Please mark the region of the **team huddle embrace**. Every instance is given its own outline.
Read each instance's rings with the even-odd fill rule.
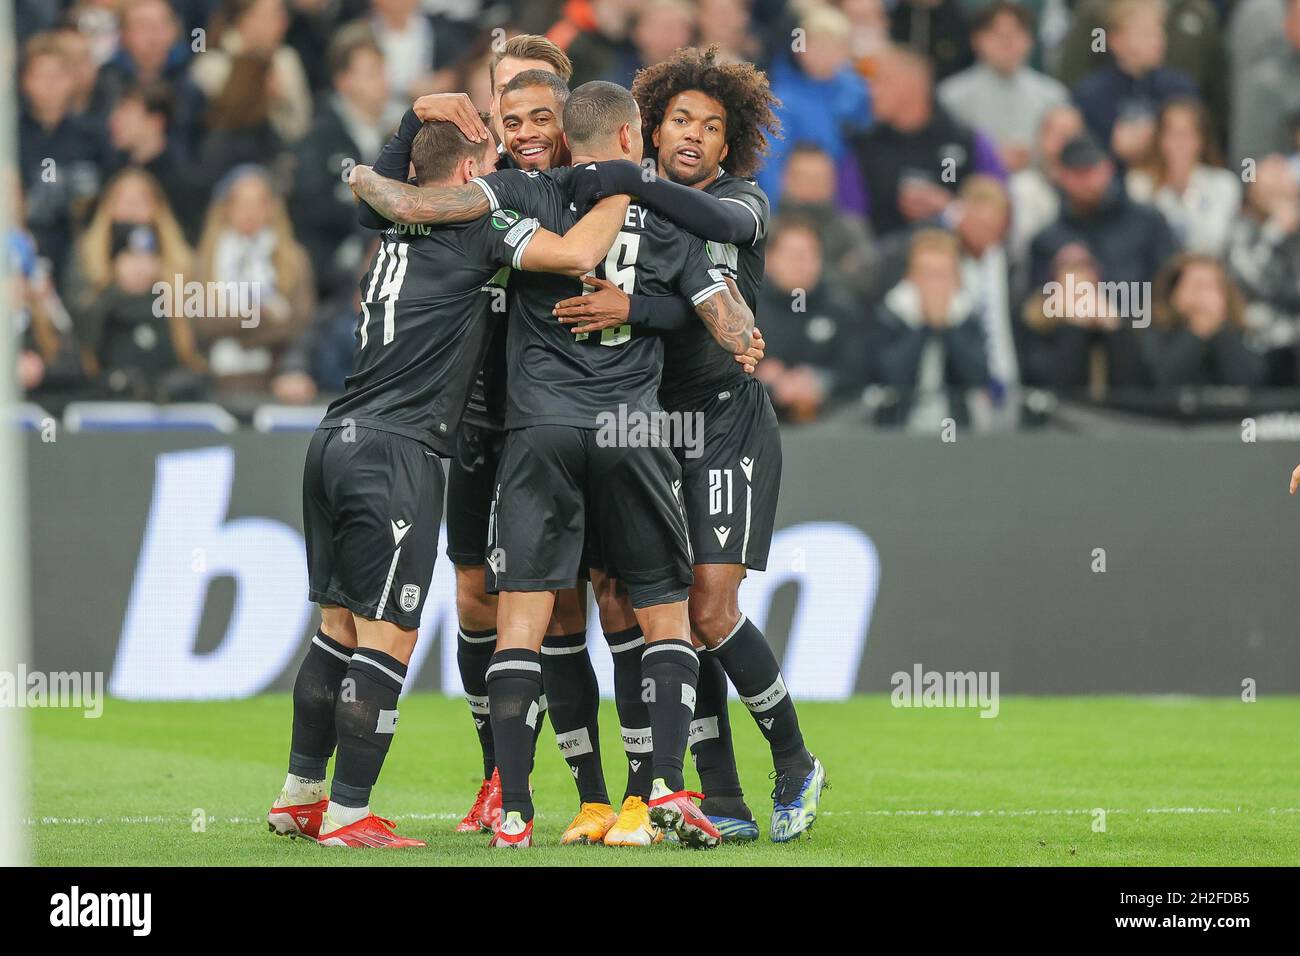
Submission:
[[[644,847],[667,839],[694,848],[759,838],[759,827],[740,787],[727,711],[728,677],[771,747],[774,783],[769,837],[783,843],[806,833],[815,821],[826,773],[806,746],[774,653],[737,601],[746,572],[765,569],[781,478],[780,430],[765,388],[751,375],[764,347],[754,323],[769,216],[768,199],[751,180],[776,124],[766,77],[748,64],[719,64],[714,51],[688,49],[638,74],[632,89],[597,81],[570,90],[567,55],[541,36],[511,38],[491,59],[493,110],[481,116],[460,93],[421,98],[371,167],[357,166],[349,175],[362,220],[381,236],[363,283],[353,372],[312,438],[302,486],[311,598],[322,618],[295,681],[288,776],[267,818],[272,832],[348,847],[423,847],[370,810],[370,797],[398,724],[398,705],[435,562],[445,495],[448,555],[456,571],[459,669],[483,754],[483,783],[458,831],[490,831],[492,847],[531,846],[534,811],[529,777],[546,715],[577,786],[579,810],[560,842]],[[599,690],[586,643],[589,587],[614,661],[615,702],[628,770],[623,800],[616,810],[607,789],[599,745]],[[687,791],[682,768],[689,747],[704,793]],[[664,423],[698,421],[689,444]]]

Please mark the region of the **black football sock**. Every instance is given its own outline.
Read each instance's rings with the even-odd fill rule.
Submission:
[[[581,803],[610,803],[602,770],[598,730],[599,686],[586,646],[586,633],[557,636],[546,636],[541,650],[542,678],[551,723],[555,730],[557,745],[575,780]]]
[[[647,702],[652,730],[652,778],[661,778],[671,791],[684,790],[683,759],[694,708],[699,667],[696,653],[688,640],[669,639],[646,644],[642,654],[642,699]]]
[[[708,653],[718,660],[771,747],[775,770],[805,775],[812,770],[812,761],[802,737],[794,704],[786,689],[776,658],[762,633],[743,614],[732,633]]]
[[[529,786],[529,775],[537,728],[541,721],[539,702],[542,686],[540,654],[527,648],[510,648],[494,652],[486,675],[491,719],[502,790],[502,814],[517,810],[526,822],[533,818],[533,808]]]
[[[689,744],[705,798],[742,798],[743,794],[735,759],[729,720],[727,678],[720,661],[712,654],[700,653],[699,658],[699,672],[695,713],[690,727]]]
[[[641,656],[645,642],[639,625],[622,631],[606,634],[614,664],[614,693],[624,750],[628,764],[627,788],[623,797],[638,796],[643,800],[648,800],[652,782],[652,737],[648,707],[641,697]]]
[[[406,666],[389,655],[374,649],[358,647],[355,651],[341,686],[335,711],[338,740],[338,752],[330,797],[331,801],[345,807],[361,808],[369,804],[371,791],[378,778],[397,727],[398,717],[398,700],[407,671]]]
[[[293,690],[293,723],[288,772],[310,780],[325,780],[328,760],[334,753],[337,740],[335,709],[341,683],[350,664],[353,652],[318,630],[313,637],[297,674]]]
[[[481,750],[484,770],[483,780],[491,777],[496,764],[486,685],[486,671],[496,643],[496,629],[477,631],[459,630],[456,657],[466,700],[475,723]]]

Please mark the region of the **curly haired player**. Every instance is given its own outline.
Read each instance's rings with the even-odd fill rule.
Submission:
[[[794,706],[764,634],[738,609],[738,589],[748,569],[765,569],[773,528],[782,462],[778,423],[763,385],[740,372],[724,352],[706,347],[709,332],[701,322],[691,322],[667,335],[660,401],[665,410],[703,416],[703,454],[695,459],[681,455],[684,495],[694,556],[694,581],[689,594],[689,616],[694,640],[704,647],[690,740],[706,798],[701,807],[727,839],[757,839],[758,829],[743,797],[731,743],[726,704],[726,677],[730,678],[771,747],[775,769],[771,838],[779,843],[798,837],[813,824],[826,776],[821,764],[805,747]],[[722,64],[715,48],[680,50],[670,59],[641,71],[632,86],[642,117],[647,154],[656,158],[656,176],[630,163],[601,164],[601,194],[627,192],[705,240],[717,268],[734,279],[744,299],[754,309],[764,272],[764,253],[770,209],[766,195],[751,179],[779,125],[766,75],[749,63]],[[653,326],[655,316],[637,316],[637,305],[615,287],[603,283],[595,293],[561,302],[556,313],[579,334],[632,322]],[[637,665],[633,654],[625,664],[616,653],[616,667]]]

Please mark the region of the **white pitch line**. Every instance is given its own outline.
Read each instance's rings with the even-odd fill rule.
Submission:
[[[822,811],[820,816],[934,817],[977,818],[1092,815],[1099,808],[1107,814],[1131,814],[1174,815],[1193,814],[1216,815],[1283,814],[1300,813],[1300,807],[1235,808],[1185,807],[1164,807],[1135,809],[1102,807],[1094,808],[997,809],[893,809]],[[187,816],[60,817],[59,816],[25,817],[24,824],[30,826],[67,826],[113,824],[142,825],[189,825],[194,818]],[[400,819],[423,821],[458,820],[462,815],[450,812],[435,813],[404,813],[398,815]],[[207,816],[204,823],[241,825],[265,823],[265,817],[229,817]]]

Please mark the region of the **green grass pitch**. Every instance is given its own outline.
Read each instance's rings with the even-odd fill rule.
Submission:
[[[1295,865],[1300,862],[1300,697],[1250,702],[1197,698],[1002,698],[999,717],[982,720],[974,710],[895,709],[884,696],[800,707],[806,739],[823,760],[831,782],[814,832],[801,842],[777,847],[766,840],[770,788],[767,748],[744,710],[733,705],[732,719],[743,783],[764,834],[761,843],[700,853],[664,845],[643,850],[555,845],[577,804],[573,784],[548,735],[543,737],[534,782],[538,810],[537,847],[524,853],[489,852],[484,836],[451,833],[477,787],[477,743],[462,700],[421,693],[403,701],[401,726],[373,801],[376,811],[398,821],[400,832],[428,840],[427,851],[334,851],[269,835],[262,817],[282,782],[288,746],[290,699],[280,694],[233,702],[150,704],[107,700],[102,719],[86,719],[74,710],[28,710],[33,785],[27,830],[36,863],[66,865],[529,865]],[[616,801],[626,766],[618,747],[613,706],[607,702],[602,713],[604,767]],[[1105,810],[1104,832],[1097,832],[1096,807]]]

